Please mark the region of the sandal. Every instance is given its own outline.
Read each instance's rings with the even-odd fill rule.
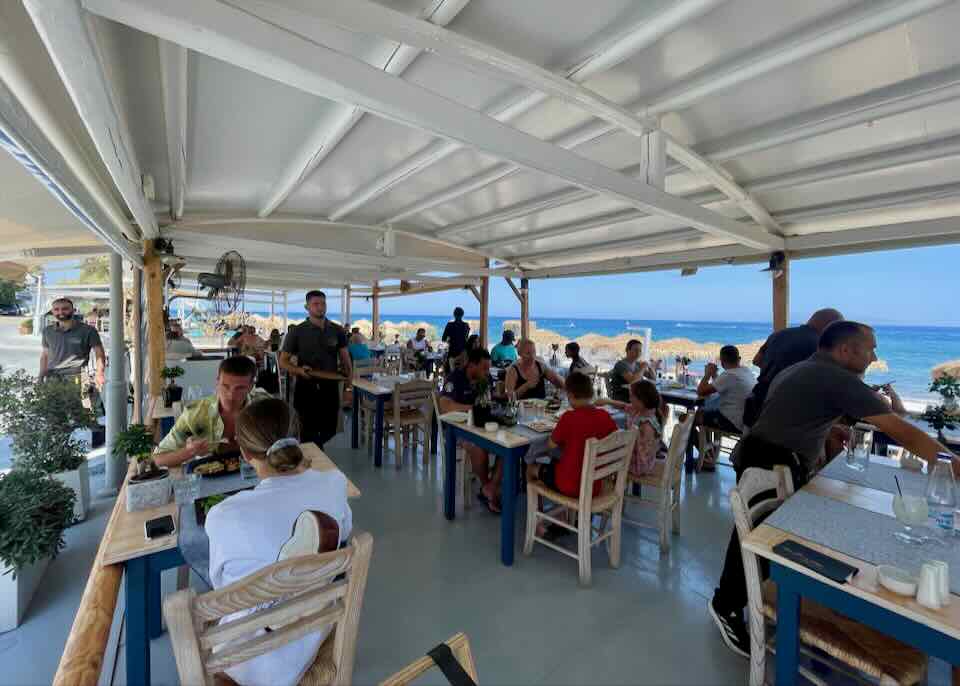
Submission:
[[[497,515],[501,514],[501,511],[497,503],[496,503],[489,498],[481,491],[477,497],[479,501],[485,505],[489,512],[493,514]]]

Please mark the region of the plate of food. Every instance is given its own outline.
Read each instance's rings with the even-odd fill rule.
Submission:
[[[240,471],[240,457],[235,455],[229,455],[225,456],[217,455],[211,455],[194,459],[184,465],[184,471],[186,474],[195,473],[200,475],[205,478],[223,476],[234,474]]]
[[[204,526],[206,518],[212,508],[229,497],[244,490],[251,490],[249,489],[242,489],[222,494],[216,494],[200,498],[194,501],[194,508],[198,525]]]
[[[467,412],[459,411],[452,411],[442,415],[440,419],[456,423],[465,423],[469,420],[469,415]]]
[[[552,432],[556,426],[556,422],[542,419],[537,419],[526,424],[527,427],[536,432],[541,433],[545,433]]]

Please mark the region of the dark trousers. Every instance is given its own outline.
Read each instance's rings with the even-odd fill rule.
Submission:
[[[807,483],[810,476],[805,465],[792,451],[748,435],[740,441],[734,460],[737,483],[745,470],[752,467],[770,469],[777,465],[787,465],[791,472],[794,486],[797,490]],[[741,613],[748,601],[745,574],[739,538],[734,526],[727,549],[722,573],[715,595],[716,605],[724,612],[734,612]]]
[[[293,405],[299,416],[301,427],[300,439],[302,443],[315,442],[320,447],[336,435],[338,415],[341,401],[338,382],[331,380],[308,380],[297,378],[295,386]]]

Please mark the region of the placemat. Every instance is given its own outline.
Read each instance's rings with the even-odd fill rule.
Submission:
[[[801,490],[793,495],[779,508],[766,519],[765,523],[831,549],[876,565],[884,564],[897,566],[918,576],[922,564],[929,560],[942,560],[948,562],[950,575],[950,589],[953,594],[960,594],[960,540],[950,536],[939,542],[931,542],[921,545],[906,543],[894,537],[894,533],[902,530],[902,526],[894,517],[877,514],[833,499],[820,496]]]
[[[845,456],[842,454],[829,463],[819,472],[820,476],[848,483],[856,484],[893,494],[897,494],[897,488],[894,476],[896,475],[905,494],[912,495],[924,495],[927,482],[927,475],[923,473],[879,464],[871,462],[867,470],[859,472],[848,467],[846,463]]]

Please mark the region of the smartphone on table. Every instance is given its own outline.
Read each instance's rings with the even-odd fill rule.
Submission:
[[[165,515],[160,517],[149,520],[145,522],[145,536],[147,540],[151,540],[164,537],[175,533],[175,525],[172,515]]]

